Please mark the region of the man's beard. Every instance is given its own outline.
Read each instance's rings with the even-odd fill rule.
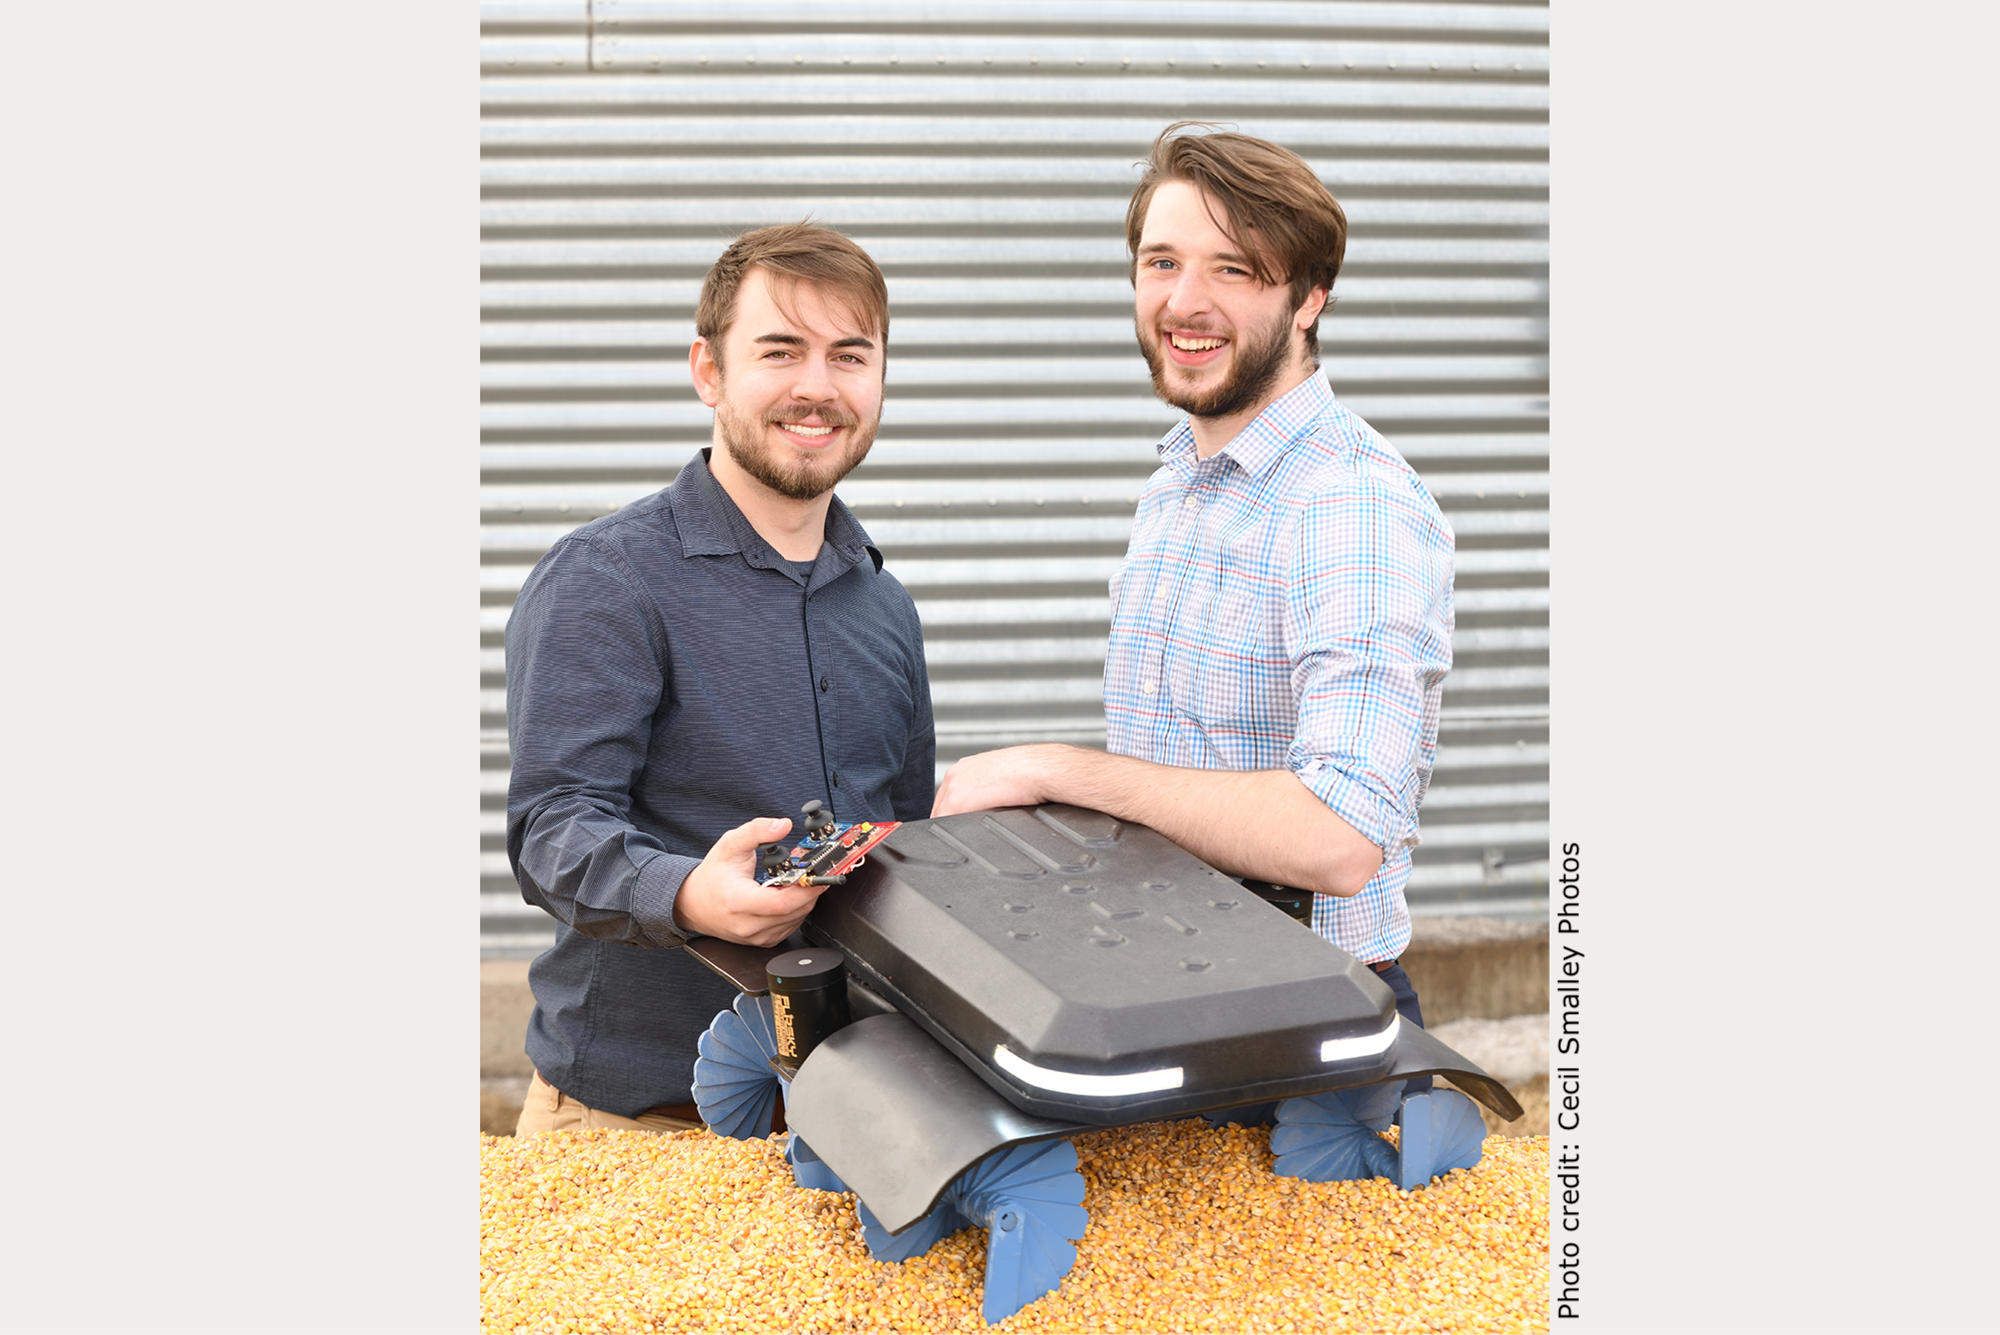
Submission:
[[[738,411],[725,393],[716,405],[716,419],[728,455],[744,472],[776,493],[793,500],[808,501],[822,496],[864,460],[879,428],[879,417],[862,430],[856,417],[828,406],[790,416],[768,413],[753,420]],[[773,422],[797,422],[808,416],[818,417],[819,424],[852,429],[849,444],[839,456],[782,457],[789,447],[768,444],[764,428]]]
[[[1171,406],[1201,418],[1226,418],[1256,405],[1276,382],[1293,358],[1292,321],[1282,313],[1262,329],[1253,331],[1248,342],[1235,340],[1231,369],[1226,379],[1203,395],[1177,386],[1168,378],[1175,368],[1169,363],[1162,339],[1135,321],[1135,333],[1150,370],[1156,396]]]

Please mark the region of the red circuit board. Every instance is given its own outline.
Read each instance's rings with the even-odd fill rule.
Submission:
[[[811,878],[820,883],[824,878],[841,877],[861,864],[867,853],[898,828],[901,821],[835,824],[825,837],[808,836],[790,849],[781,865],[764,871],[761,882],[765,885],[797,884]]]

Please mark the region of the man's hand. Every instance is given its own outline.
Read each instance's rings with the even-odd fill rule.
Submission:
[[[789,837],[793,829],[790,818],[755,818],[725,833],[681,885],[672,911],[677,927],[688,935],[707,935],[742,944],[772,946],[782,943],[806,917],[826,887],[788,886],[764,887],[757,879],[757,846]]]
[[[931,815],[935,817],[997,807],[1035,805],[1055,799],[1045,793],[1044,746],[1026,745],[982,753],[962,759],[949,768],[938,790]]]

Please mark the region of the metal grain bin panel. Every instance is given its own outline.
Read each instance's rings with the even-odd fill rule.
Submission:
[[[1138,161],[1161,126],[1180,118],[1225,121],[1298,150],[1340,197],[1352,227],[1348,260],[1320,339],[1335,391],[1394,441],[1423,474],[1459,534],[1457,659],[1410,898],[1418,912],[1534,909],[1547,883],[1547,435],[1548,9],[1532,4],[1313,3],[1279,0],[1216,7],[1159,0],[955,3],[879,0],[856,17],[815,5],[487,0],[482,6],[482,530],[483,950],[525,954],[549,938],[544,918],[519,903],[502,842],[506,763],[502,629],[520,581],[556,536],[665,485],[710,432],[683,371],[701,275],[733,234],[808,215],[853,234],[885,267],[893,301],[888,403],[877,449],[841,489],[919,601],[935,690],[942,762],[993,745],[1040,738],[1102,744],[1101,665],[1109,611],[1104,581],[1122,557],[1136,494],[1156,462],[1151,445],[1177,415],[1153,399],[1133,342],[1122,218]]]

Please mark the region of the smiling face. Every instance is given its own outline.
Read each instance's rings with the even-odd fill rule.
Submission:
[[[734,313],[715,347],[708,338],[697,338],[689,359],[698,396],[716,412],[716,438],[732,462],[764,488],[792,501],[811,501],[825,494],[866,456],[879,426],[883,395],[884,348],[881,331],[861,328],[858,315],[803,281],[777,286],[768,270],[751,269],[738,291]]]
[[[1197,418],[1239,428],[1280,394],[1294,387],[1312,367],[1304,336],[1325,304],[1326,289],[1315,288],[1301,307],[1293,308],[1286,283],[1261,284],[1249,259],[1217,224],[1209,198],[1187,181],[1162,182],[1149,201],[1137,251],[1135,276],[1135,329],[1159,398]]]

